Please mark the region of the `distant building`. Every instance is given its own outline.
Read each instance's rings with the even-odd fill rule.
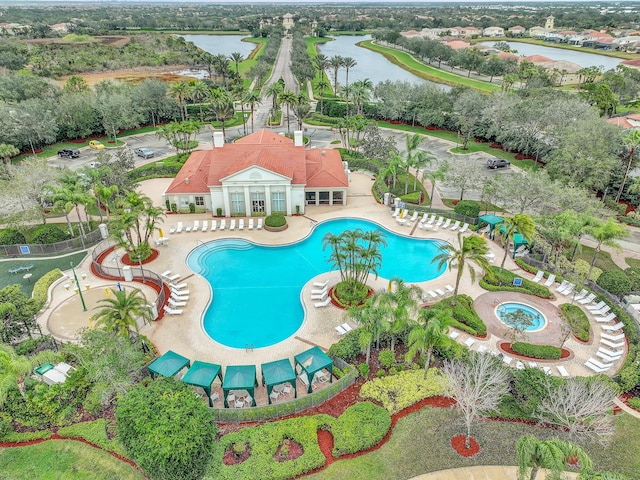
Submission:
[[[294,17],[292,14],[286,13],[288,14],[283,15],[283,22],[282,20],[283,29],[287,32],[293,29],[294,25]]]
[[[554,16],[547,16],[545,22],[545,29],[554,29]]]
[[[503,37],[504,35],[504,29],[501,27],[491,26],[493,27],[488,27],[484,29],[483,34],[486,37]]]
[[[525,28],[519,25],[515,25],[517,26],[510,27],[508,30],[510,36],[514,37],[518,37],[523,36],[526,30]]]
[[[622,128],[629,129],[640,129],[640,114],[629,114],[627,115],[610,118],[606,120],[607,122],[618,126]]]

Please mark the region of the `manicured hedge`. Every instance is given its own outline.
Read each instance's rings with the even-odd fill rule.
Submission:
[[[411,204],[419,205],[420,203],[421,196],[421,192],[417,191],[419,192],[414,192],[406,194],[401,196],[400,199],[405,202]]]
[[[274,214],[267,216],[265,219],[265,224],[266,226],[275,228],[284,226],[286,223],[286,219],[284,215],[280,214]]]
[[[318,415],[294,418],[247,428],[223,436],[219,442],[214,443],[212,461],[206,477],[222,480],[233,480],[255,478],[268,478],[274,480],[292,478],[324,465],[325,458],[321,451],[317,441],[317,430],[321,428],[330,429],[335,419],[329,415]],[[279,462],[274,458],[277,448],[286,437],[300,444],[303,449],[303,453],[299,458],[284,462]],[[225,452],[228,448],[232,448],[235,443],[248,444],[251,452],[249,458],[240,464],[232,465],[224,465],[223,460]]]
[[[113,439],[109,439],[107,433],[107,424],[105,419],[98,419],[94,421],[84,422],[61,428],[57,432],[61,437],[70,438],[81,438],[107,451],[114,452],[124,456],[126,452],[116,437]]]
[[[480,206],[477,201],[469,200],[462,200],[455,205],[454,210],[456,213],[470,217],[478,217],[480,212]]]
[[[491,291],[507,291],[522,292],[548,299],[553,298],[553,294],[543,285],[538,284],[526,279],[522,278],[522,286],[518,287],[512,285],[515,277],[521,277],[506,269],[502,270],[496,266],[492,266],[490,271],[481,279],[479,283],[482,288]]]
[[[590,335],[590,325],[588,317],[582,309],[576,305],[568,304],[562,304],[560,307],[568,322],[571,327],[573,335],[580,340],[584,342],[588,342]]]
[[[473,299],[467,295],[461,294],[457,296],[455,307],[451,307],[449,298],[443,299],[431,308],[452,308],[452,315],[456,322],[452,323],[453,327],[460,329],[472,335],[482,336],[486,335],[487,331],[486,326],[473,307]]]
[[[374,379],[366,382],[360,390],[360,397],[380,402],[387,411],[392,414],[412,405],[425,398],[444,394],[444,389],[440,377],[440,372],[434,368],[428,370],[428,377],[424,381],[424,369],[403,371],[396,374]]]
[[[359,337],[360,333],[359,329],[354,329],[329,348],[328,353],[331,356],[335,356],[340,358],[347,362],[352,362],[362,350],[359,341]]]
[[[31,238],[31,243],[36,244],[48,244],[60,242],[69,239],[69,234],[57,225],[53,224],[39,225],[32,233]]]
[[[55,281],[64,276],[64,275],[60,269],[54,269],[44,275],[38,279],[34,285],[33,294],[33,298],[37,300],[40,309],[46,304],[48,296],[48,289]]]
[[[546,345],[539,345],[522,342],[516,342],[511,345],[513,351],[521,355],[533,358],[544,359],[560,359],[563,351],[557,347]]]
[[[610,270],[602,273],[599,277],[596,283],[602,288],[612,294],[618,296],[622,296],[631,292],[632,282],[625,272],[621,270]]]
[[[25,244],[26,240],[24,235],[18,231],[14,229],[5,229],[0,232],[0,245],[14,245]]]
[[[334,438],[334,443],[333,454],[336,457],[365,450],[372,447],[381,441],[389,430],[391,423],[391,416],[384,408],[369,402],[360,402],[350,407],[337,419],[333,423],[332,431]]]

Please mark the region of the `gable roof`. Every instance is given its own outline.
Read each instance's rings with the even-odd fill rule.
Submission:
[[[331,149],[326,150],[320,149],[308,150],[306,157],[307,177],[307,187],[315,187],[332,186],[337,187],[341,186],[348,187],[348,182],[339,152]]]
[[[522,59],[524,60],[533,63],[542,63],[551,62],[554,60],[547,57],[540,55],[535,55],[526,56]]]

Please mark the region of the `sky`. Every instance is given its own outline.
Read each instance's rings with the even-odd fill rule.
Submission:
[[[210,4],[223,3],[248,4],[254,3],[259,4],[263,3],[268,4],[278,3],[285,4],[304,4],[343,3],[347,4],[364,3],[420,4],[441,3],[479,3],[502,4],[553,3],[555,2],[548,0],[413,0],[415,1],[407,0],[70,0],[65,4],[82,3],[104,3],[111,2],[136,4],[143,3],[206,3]],[[62,3],[62,0],[17,0],[13,2],[9,0],[0,0],[0,4],[4,3],[6,4],[17,3],[21,4],[36,3]],[[608,1],[612,2],[615,0],[562,0],[562,3],[579,3],[596,2],[605,3]],[[630,2],[635,0],[616,0],[614,1]]]

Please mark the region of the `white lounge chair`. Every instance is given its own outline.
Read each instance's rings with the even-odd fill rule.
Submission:
[[[578,300],[578,303],[582,304],[580,305],[585,305],[590,303],[596,298],[596,294],[595,293],[591,293],[586,297]]]
[[[467,232],[469,228],[469,224],[468,223],[464,223],[462,227],[460,228],[459,233],[465,233]]]
[[[419,221],[419,224],[423,225],[428,219],[428,213],[424,212],[422,216]]]
[[[564,366],[560,365],[556,367],[561,376],[566,378],[571,376],[568,372]]]
[[[354,329],[347,323],[344,323],[341,325],[343,329],[347,332],[348,332]]]
[[[597,350],[610,356],[611,357],[620,357],[625,354],[623,350],[610,350],[604,347],[601,347]]]
[[[213,219],[215,220],[212,220],[211,225],[211,231],[215,231],[217,228],[217,220]]]
[[[590,369],[596,373],[603,373],[610,369],[608,368],[601,368],[595,365],[590,361],[589,360],[583,364]]]
[[[322,301],[326,299],[328,294],[328,293],[326,290],[324,293],[311,295],[310,298],[312,300]]]
[[[581,290],[581,291],[573,296],[573,300],[576,301],[578,301],[584,298],[588,295],[588,291],[584,289]]]
[[[257,224],[256,229],[258,230],[262,229],[263,221],[262,217],[257,220]]]
[[[169,282],[174,282],[180,278],[182,274],[176,273],[165,277]]]
[[[553,373],[551,367],[547,366],[543,366],[542,369],[543,370],[545,374],[550,375],[554,374]]]
[[[431,299],[434,299],[438,297],[438,294],[431,290],[430,289],[427,293],[433,298]]]
[[[315,287],[324,288],[328,286],[328,284],[329,280],[327,279],[326,281],[322,282],[314,282],[313,285]]]
[[[331,297],[327,297],[324,301],[314,303],[314,305],[316,308],[320,308],[325,307],[331,302]]]
[[[619,360],[622,357],[612,357],[600,351],[597,351],[595,355],[600,358],[604,361],[613,363]]]
[[[340,326],[336,326],[335,329],[340,336],[341,336],[346,334],[346,331]]]
[[[447,229],[451,224],[451,219],[449,218],[447,218],[445,222],[441,227],[443,229]]]
[[[168,306],[164,306],[164,308],[165,312],[171,315],[179,315],[183,313],[183,310],[179,309],[172,309],[172,308]]]
[[[220,223],[220,230],[225,230],[226,226],[226,219],[223,218]]]
[[[586,308],[591,312],[597,311],[602,309],[602,308],[606,306],[606,302],[604,301],[600,301],[598,304],[594,305],[588,305]]]
[[[455,339],[460,335],[460,333],[454,330],[450,332],[449,335],[450,338]]]
[[[443,297],[445,296],[445,292],[441,289],[435,289],[435,291],[439,296]]]
[[[251,217],[248,221],[248,229],[251,230],[254,228],[254,219],[252,218]]]
[[[454,287],[448,284],[444,287],[447,292],[452,294],[454,291]]]
[[[478,353],[486,353],[488,349],[489,348],[485,345],[480,345],[478,348]]]
[[[279,392],[274,389],[273,389],[270,394],[270,399],[271,401],[275,401],[277,400],[279,396]]]
[[[517,257],[522,257],[528,254],[529,252],[528,248],[524,245],[521,245],[514,253],[514,257],[519,258]]]
[[[566,280],[563,280],[561,284],[560,285],[556,287],[556,291],[560,292],[559,293],[565,289],[569,284],[570,283]]]
[[[601,323],[607,323],[615,319],[616,319],[616,317],[615,313],[612,312],[607,315],[603,317],[601,316],[595,317],[596,322]]]
[[[407,220],[410,222],[415,222],[419,214],[420,213],[416,210],[414,210],[414,212],[412,216]]]
[[[169,233],[172,234],[176,233],[176,226],[174,225],[170,225],[170,228]]]
[[[531,368],[536,368],[538,367],[537,363],[533,361],[529,361],[528,363],[528,367]]]
[[[169,284],[171,289],[176,290],[181,290],[188,287],[188,284],[185,282],[178,284],[170,282]]]
[[[182,307],[186,306],[186,301],[176,301],[172,298],[169,298],[168,302],[171,307],[174,308],[178,307]]]
[[[178,222],[177,224],[176,233],[181,233],[183,230],[183,224],[182,222]]]
[[[327,292],[328,291],[328,287],[326,285],[324,288],[320,289],[312,289],[311,294],[314,295],[319,295]]]
[[[610,310],[610,306],[606,305],[606,306],[599,310],[595,311],[591,311],[592,314],[598,316],[605,316],[608,314]]]
[[[169,276],[170,276],[172,272],[170,271],[172,270],[168,270],[160,274],[162,278],[163,277],[165,278]]]
[[[444,218],[441,216],[440,216],[435,224],[435,229],[439,228],[444,222]]]
[[[179,295],[176,293],[172,292],[170,299],[172,299],[177,302],[185,302],[189,300],[189,295]]]
[[[609,340],[602,338],[601,337],[600,344],[613,348],[621,348],[625,346],[627,342],[613,342]]]
[[[178,296],[182,296],[189,295],[189,290],[184,288],[184,287],[180,289],[172,287],[170,287],[171,292],[176,295]]]
[[[460,222],[461,221],[457,220],[456,221],[450,229],[452,231],[457,231],[460,226]]]
[[[474,339],[470,337],[464,343],[467,347],[471,347],[475,342],[475,339]]]
[[[238,230],[243,230],[245,225],[244,219],[243,218],[239,220]]]
[[[544,284],[544,286],[550,287],[555,282],[555,278],[556,278],[555,274],[550,274],[547,280]]]
[[[520,370],[524,370],[526,368],[523,362],[522,362],[518,360],[516,363],[516,369]]]
[[[201,231],[204,232],[206,232],[208,229],[208,220],[204,220],[202,223],[202,227]]]
[[[59,372],[65,374],[63,375],[68,376],[70,371],[72,370],[76,370],[75,367],[74,367],[69,364],[65,362],[60,362],[54,366],[54,369]]]
[[[192,229],[194,232],[199,231],[200,227],[200,223],[199,220],[195,220],[193,223],[193,229]]]
[[[230,222],[229,230],[235,230],[236,226],[236,221],[235,219],[231,219]]]
[[[566,296],[570,295],[575,287],[575,285],[571,283],[569,283],[566,288],[562,291],[560,293],[565,296]]]
[[[506,365],[510,365],[513,360],[513,358],[506,355],[503,355],[502,360]]]
[[[541,279],[542,279],[544,275],[544,271],[539,269],[536,275],[532,280],[535,283],[539,283]]]
[[[437,217],[435,214],[432,214],[429,218],[425,223],[426,224],[433,225]]]
[[[392,210],[391,216],[395,218],[396,217],[398,216],[400,212],[400,208],[396,208]]]
[[[604,364],[598,360],[593,358],[594,357],[590,357],[587,361],[600,368],[604,369],[608,369],[614,365],[612,363],[606,364]]]
[[[625,339],[625,335],[626,334],[622,333],[616,335],[612,335],[604,333],[602,333],[600,338],[606,339],[612,341],[617,341]]]

